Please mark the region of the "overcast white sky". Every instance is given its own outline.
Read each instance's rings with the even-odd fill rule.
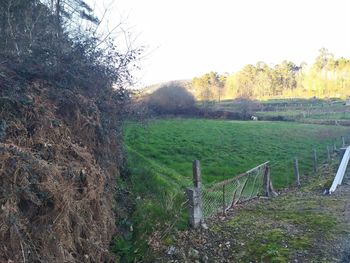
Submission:
[[[147,46],[147,55],[140,64],[141,68],[137,75],[140,79],[139,85],[147,85],[164,81],[180,79],[189,79],[213,70],[220,73],[237,71],[246,64],[263,61],[269,64],[278,63],[285,59],[291,60],[296,63],[304,61],[311,63],[321,47],[326,47],[337,57],[343,56],[350,59],[350,0],[199,0],[111,0],[113,4],[113,19],[116,24],[122,18],[127,18],[126,22],[137,39],[137,43]]]

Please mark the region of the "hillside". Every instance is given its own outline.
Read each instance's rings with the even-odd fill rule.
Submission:
[[[128,213],[128,192],[117,192],[116,181],[120,177],[124,159],[121,134],[123,121],[128,114],[127,105],[130,100],[130,93],[124,88],[132,82],[131,70],[141,52],[140,48],[131,47],[124,51],[120,46],[116,32],[111,36],[111,31],[106,31],[104,19],[109,20],[105,14],[100,18],[97,6],[90,6],[87,0],[56,0],[48,1],[26,0],[2,0],[0,6],[0,190],[0,262],[58,262],[114,262],[119,259],[110,251],[114,236],[120,236],[123,230],[117,227],[116,222]],[[115,31],[120,29],[118,25],[113,27]]]
[[[112,99],[112,89],[100,96],[92,96],[79,89],[61,89],[46,81],[36,80],[29,82],[8,82],[4,77],[0,83],[0,179],[1,187],[0,196],[2,213],[0,213],[1,226],[0,231],[0,262],[114,262],[114,258],[109,249],[112,236],[117,233],[115,221],[120,215],[121,207],[117,205],[114,198],[115,192],[116,177],[119,173],[120,160],[122,155],[120,150],[121,142],[116,136],[110,113],[115,111],[116,104]]]
[[[350,144],[350,60],[346,42],[341,39],[346,33],[346,3],[315,5],[304,2],[295,3],[231,1],[199,3],[192,1],[153,2],[145,1],[38,0],[0,0],[0,263],[84,263],[195,262],[350,262],[349,219],[350,177],[335,195],[328,189],[344,147]],[[335,54],[322,47],[317,55],[312,53],[326,37]],[[151,80],[160,83],[138,90],[139,83],[147,83]],[[216,68],[226,73],[209,71]]]

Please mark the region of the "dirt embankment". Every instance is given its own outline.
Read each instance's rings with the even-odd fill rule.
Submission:
[[[119,120],[114,113],[118,111],[118,107],[112,100],[113,96],[105,91],[103,95],[85,94],[81,91],[56,88],[49,84],[41,81],[11,85],[4,85],[0,82],[0,244],[0,262],[114,262],[109,250],[112,235],[116,233],[115,216],[116,205],[114,199],[115,179],[118,174],[118,165],[121,156],[119,137],[115,128]]]

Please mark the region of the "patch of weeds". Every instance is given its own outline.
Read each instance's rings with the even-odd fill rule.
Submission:
[[[175,243],[175,237],[172,235],[167,236],[164,240],[164,242],[163,240],[165,246],[169,246]]]
[[[128,229],[128,230],[124,232],[121,236],[117,237],[116,236],[112,242],[112,251],[120,258],[120,262],[125,263],[133,262],[135,258],[135,249],[133,237],[133,232],[129,231],[131,226],[132,228],[132,223],[126,219],[124,219],[119,222],[118,227],[124,229]]]
[[[278,220],[282,222],[286,222],[295,225],[314,231],[321,231],[324,233],[329,232],[336,227],[336,219],[333,217],[329,215],[323,214],[309,213],[292,211],[284,211],[275,215],[271,217],[273,217]]]
[[[312,243],[312,240],[310,236],[308,235],[301,235],[303,236],[298,236],[295,238],[290,240],[290,244],[292,248],[293,247],[297,249],[300,249],[305,250],[310,248]]]
[[[289,262],[293,259],[303,257],[310,252],[310,250],[315,244],[319,245],[324,240],[333,239],[333,234],[338,231],[335,217],[320,210],[320,203],[326,201],[326,199],[320,199],[316,196],[314,199],[306,197],[299,199],[293,196],[277,198],[269,202],[265,202],[243,210],[231,220],[225,224],[232,229],[232,236],[237,240],[237,244],[244,244],[246,245],[234,249],[236,253],[242,261],[272,262]],[[313,256],[318,259],[323,257],[325,253],[319,253]],[[211,230],[217,233],[221,231],[220,227],[216,227]]]
[[[284,230],[280,228],[276,228],[274,229],[262,231],[257,234],[254,239],[249,242],[246,247],[248,251],[246,258],[248,260],[254,259],[260,262],[289,262],[291,255],[295,254],[296,251],[300,251],[306,248],[310,247],[311,242],[309,238],[305,236],[297,236],[293,235],[291,236]]]

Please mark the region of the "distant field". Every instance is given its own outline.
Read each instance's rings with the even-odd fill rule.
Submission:
[[[154,121],[143,127],[138,124],[130,124],[126,132],[126,140],[130,156],[136,155],[154,169],[159,171],[160,177],[168,177],[176,183],[185,184],[191,181],[192,171],[191,164],[192,160],[197,159],[201,160],[203,178],[204,182],[208,184],[230,178],[256,166],[264,161],[270,161],[272,168],[272,177],[276,186],[281,187],[288,185],[293,179],[292,159],[297,156],[301,159],[301,170],[307,172],[311,170],[312,147],[316,147],[322,160],[326,157],[326,145],[333,145],[334,139],[340,146],[340,136],[347,134],[350,130],[343,127],[312,125],[284,122],[257,122],[180,119]],[[136,161],[134,169],[142,169]]]
[[[321,99],[275,99],[273,100],[246,102],[242,102],[238,100],[228,100],[217,103],[212,103],[210,106],[212,109],[238,112],[245,108],[250,113],[257,116],[261,119],[282,118],[286,120],[306,122],[311,122],[316,119],[319,123],[322,120],[328,121],[333,120],[345,121],[350,120],[350,106],[346,106],[344,101],[337,99],[319,100]]]
[[[299,121],[308,120],[350,120],[350,112],[330,112],[332,111],[327,112],[315,111],[315,110],[310,112],[305,110],[296,110],[292,111],[291,110],[287,110],[283,111],[264,111],[266,112],[258,111],[254,114],[261,118],[268,117],[279,117],[279,116],[283,117],[287,119]]]

